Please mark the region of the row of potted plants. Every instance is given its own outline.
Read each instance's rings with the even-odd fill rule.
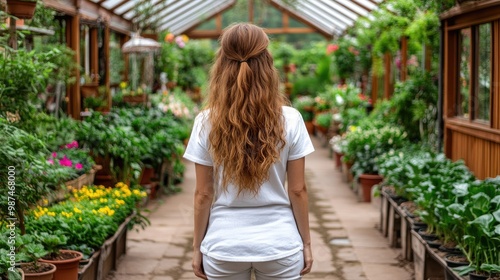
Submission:
[[[181,164],[180,157],[184,148],[183,141],[189,137],[190,129],[189,119],[180,119],[169,113],[165,113],[157,109],[138,108],[126,109],[113,109],[109,114],[94,113],[83,121],[76,129],[76,137],[81,145],[90,150],[96,161],[103,166],[103,170],[97,173],[97,176],[106,176],[110,183],[121,181],[129,182],[138,180],[144,167],[149,167],[157,170],[165,160]]]
[[[55,273],[54,279],[77,279],[79,261],[83,258],[89,258],[89,253],[99,249],[107,238],[113,235],[117,230],[119,225],[129,216],[134,213],[134,218],[130,223],[145,226],[150,223],[144,216],[140,214],[139,203],[147,194],[140,188],[131,188],[123,183],[119,183],[113,188],[107,188],[103,186],[86,186],[80,189],[73,189],[70,198],[63,202],[49,206],[39,206],[26,212],[26,233],[23,234],[19,231],[8,226],[7,221],[3,220],[0,225],[2,238],[0,242],[0,250],[2,254],[0,261],[0,276],[4,277],[8,275],[8,279],[20,279],[20,271],[12,268],[19,266],[25,275]],[[75,264],[71,269],[63,265],[60,261],[72,258]],[[41,264],[55,260],[56,270],[53,266]],[[86,254],[73,250],[60,250],[66,248],[81,250]]]
[[[500,177],[481,180],[477,180],[461,160],[454,162],[448,159],[442,154],[437,154],[428,149],[422,149],[422,147],[411,146],[383,156],[378,159],[380,171],[384,178],[384,183],[392,188],[393,195],[408,201],[400,205],[409,215],[426,224],[426,230],[420,230],[431,242],[439,244],[446,251],[456,251],[463,254],[466,261],[465,265],[456,269],[462,276],[470,272],[494,279],[500,275],[500,205]]]

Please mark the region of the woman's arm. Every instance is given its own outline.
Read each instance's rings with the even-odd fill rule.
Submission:
[[[300,234],[304,245],[304,268],[300,274],[303,275],[310,272],[313,261],[311,247],[311,242],[309,225],[308,195],[304,177],[305,161],[305,157],[296,160],[288,161],[287,166],[288,193],[292,209],[297,225]]]
[[[214,194],[213,183],[213,168],[210,166],[195,164],[196,176],[196,186],[194,198],[194,229],[193,248],[194,252],[192,265],[195,275],[200,278],[207,279],[202,267],[202,254],[200,250],[200,246],[207,229],[211,206]]]

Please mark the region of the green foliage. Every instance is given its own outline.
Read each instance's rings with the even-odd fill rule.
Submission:
[[[292,103],[293,107],[297,109],[302,116],[303,120],[306,121],[312,121],[314,116],[313,111],[313,107],[315,102],[313,98],[309,96],[302,96],[295,98],[293,102]]]
[[[30,114],[35,110],[32,104],[36,103],[37,94],[44,91],[50,74],[54,69],[55,65],[47,63],[52,56],[53,52],[38,54],[33,51],[29,52],[22,50],[17,51],[9,51],[4,55],[0,55],[0,117],[7,117],[8,114],[18,114],[21,122],[28,119]]]
[[[12,193],[6,192],[0,193],[0,217],[4,219],[9,216],[13,217],[15,216],[19,218],[21,230],[24,230],[24,210],[36,205],[41,198],[51,193],[53,187],[58,185],[63,182],[69,177],[72,171],[67,168],[49,164],[46,158],[49,153],[42,141],[34,136],[22,130],[7,124],[5,120],[0,119],[0,143],[2,143],[2,148],[0,151],[0,168],[3,170],[13,170],[15,181],[15,188],[9,183],[7,171],[0,174],[0,188],[5,190],[9,189]],[[15,205],[15,209],[9,208],[9,203],[8,195],[16,194],[17,199]]]
[[[355,48],[352,40],[345,37],[342,37],[336,42],[337,50],[333,51],[334,64],[336,72],[340,79],[345,79],[350,77],[354,74],[356,63],[356,57],[358,52]]]
[[[378,174],[379,169],[376,161],[378,157],[391,150],[400,148],[407,144],[407,136],[405,132],[399,128],[388,126],[383,126],[385,127],[368,129],[358,128],[350,132],[345,136],[346,146],[344,150],[343,150],[346,161],[354,162],[351,171],[357,176],[364,174]]]
[[[115,188],[109,188],[93,186],[88,187],[86,186],[79,190],[72,192],[71,199],[59,204],[54,205],[50,207],[39,207],[31,211],[27,217],[27,230],[32,233],[39,232],[39,233],[46,232],[53,233],[59,237],[67,238],[67,243],[76,246],[81,246],[85,245],[95,249],[101,247],[105,240],[114,234],[117,230],[120,224],[129,216],[139,209],[138,204],[146,194],[142,189],[130,188],[126,185],[122,183],[118,183]],[[52,248],[59,248],[61,244],[54,241]],[[149,221],[143,217],[142,222],[148,225]]]
[[[436,141],[437,102],[438,92],[436,81],[431,74],[422,71],[417,72],[404,82],[396,84],[395,91],[391,101],[392,105],[391,118],[395,118],[397,124],[402,126],[408,134],[411,141],[422,141],[426,143]]]
[[[44,247],[46,251],[47,249],[47,253],[44,257],[44,258],[49,259],[56,259],[58,255],[59,257],[60,251],[60,249],[66,244],[68,239],[67,237],[63,235],[64,233],[60,231],[56,231],[51,233],[43,232],[36,234],[36,239],[40,241],[40,242]]]
[[[322,112],[324,113],[320,113],[315,116],[315,123],[319,126],[326,128],[329,128],[331,124],[332,120],[332,113],[330,112]]]

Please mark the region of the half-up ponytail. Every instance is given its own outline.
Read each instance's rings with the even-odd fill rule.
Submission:
[[[280,152],[285,143],[285,132],[281,106],[285,104],[285,98],[279,91],[279,78],[278,73],[273,64],[273,59],[267,48],[269,40],[263,29],[251,24],[236,24],[226,29],[220,40],[221,46],[217,54],[217,58],[211,71],[208,104],[211,129],[209,136],[210,150],[217,175],[221,172],[223,188],[227,188],[228,183],[234,184],[240,192],[246,190],[256,194],[261,184],[268,179],[270,166],[280,159]]]

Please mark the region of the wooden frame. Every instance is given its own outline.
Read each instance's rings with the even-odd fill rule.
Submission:
[[[462,159],[479,180],[488,177],[494,177],[500,174],[500,97],[500,49],[500,0],[489,0],[476,3],[459,6],[440,16],[444,30],[443,89],[444,151],[447,156],[453,160]],[[478,55],[479,25],[491,23],[491,44],[490,65],[491,69],[490,82],[490,112],[489,121],[482,121],[477,119],[479,76],[478,70],[480,61]],[[461,61],[460,57],[461,41],[460,30],[470,28],[471,36],[471,44],[469,62],[470,67],[469,96],[469,114],[466,118],[457,116],[460,91],[459,81]]]

